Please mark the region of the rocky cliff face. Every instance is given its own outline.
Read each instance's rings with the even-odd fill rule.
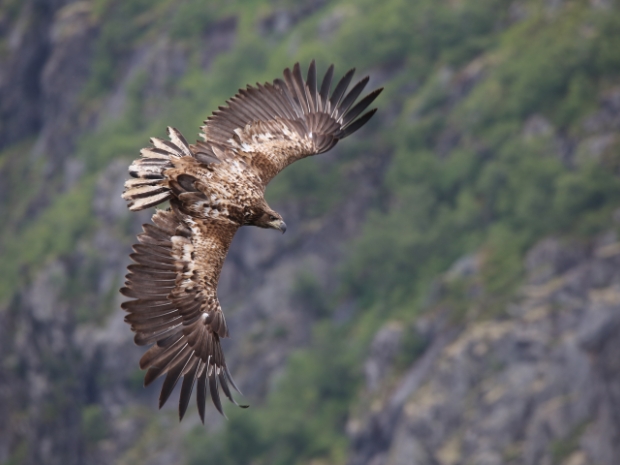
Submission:
[[[565,243],[556,239],[545,239],[529,252],[526,262],[528,273],[526,284],[518,290],[516,299],[504,308],[503,316],[459,325],[449,319],[449,309],[439,306],[434,313],[418,322],[417,330],[427,338],[427,346],[420,358],[400,376],[388,378],[379,389],[369,367],[376,363],[389,372],[390,363],[380,359],[387,351],[380,348],[382,339],[399,340],[393,336],[386,338],[389,326],[378,332],[367,366],[368,383],[366,388],[370,409],[349,422],[348,429],[353,446],[350,464],[396,465],[401,464],[537,464],[612,464],[620,461],[620,452],[616,438],[620,429],[616,412],[619,399],[618,355],[620,351],[620,246],[613,232],[593,244]],[[481,310],[474,304],[467,309],[469,317]],[[475,281],[460,269],[460,277]]]

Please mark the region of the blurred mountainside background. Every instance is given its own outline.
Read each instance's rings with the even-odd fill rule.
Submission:
[[[261,464],[290,465],[615,465],[620,461],[620,2],[611,0],[251,0],[92,0],[0,0],[0,464]],[[157,410],[158,386],[142,389],[141,354],[122,315],[119,292],[132,242],[153,211],[130,214],[120,197],[128,166],[151,136],[163,137],[169,124],[193,141],[202,120],[245,84],[272,80],[299,60],[305,68],[314,57],[321,73],[333,62],[339,77],[351,66],[372,77],[369,88],[384,86],[375,118],[363,129],[328,153],[293,164],[271,183],[266,196],[290,227],[286,235],[245,227],[235,238],[221,278],[219,294],[233,337],[224,346],[230,368],[252,407],[244,411],[226,405],[227,422],[209,405],[205,428],[193,409],[179,425],[174,394],[162,412]]]

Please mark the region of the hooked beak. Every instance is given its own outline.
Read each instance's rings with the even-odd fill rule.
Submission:
[[[286,223],[282,220],[277,220],[272,223],[274,229],[276,229],[282,232],[283,233],[285,233],[287,229]]]

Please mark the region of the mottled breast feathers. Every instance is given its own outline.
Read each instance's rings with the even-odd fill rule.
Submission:
[[[217,409],[222,413],[219,389],[234,403],[230,387],[236,388],[225,361],[220,342],[229,332],[217,295],[217,285],[224,261],[236,231],[244,224],[286,230],[281,216],[269,208],[264,199],[265,187],[280,171],[298,159],[328,151],[340,140],[355,132],[371,118],[376,109],[363,113],[383,89],[377,89],[355,103],[368,82],[368,76],[349,88],[355,70],[348,71],[331,91],[334,66],[329,67],[319,86],[314,60],[304,81],[299,65],[284,70],[283,78],[243,89],[205,121],[201,135],[204,140],[191,144],[174,128],[168,128],[169,141],[151,138],[152,145],[141,150],[141,158],[131,164],[129,171],[132,178],[126,182],[123,195],[131,211],[139,211],[169,201],[171,206],[166,211],[158,210],[138,237],[125,285],[120,291],[131,299],[121,305],[128,313],[125,319],[135,333],[135,342],[140,345],[151,345],[140,361],[140,368],[146,369],[145,386],[161,376],[165,376],[160,397],[160,407],[166,402],[178,381],[182,379],[179,407],[180,418],[184,416],[195,386],[199,415],[204,423],[206,397],[209,393]]]

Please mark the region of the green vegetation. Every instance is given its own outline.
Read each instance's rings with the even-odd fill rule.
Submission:
[[[15,447],[14,451],[9,458],[2,463],[2,465],[18,465],[24,463],[27,457],[28,451],[28,444],[26,441],[22,441]]]
[[[575,427],[562,439],[554,441],[550,444],[550,449],[553,465],[559,465],[565,462],[571,454],[579,449],[579,441],[588,426],[587,421]]]
[[[11,297],[15,288],[29,278],[44,264],[52,259],[68,253],[75,249],[78,239],[91,231],[94,221],[91,214],[92,194],[92,179],[66,193],[58,196],[51,203],[38,217],[17,228],[7,222],[0,243],[0,250],[2,254],[2,263],[0,267],[0,303]]]
[[[313,458],[322,457],[333,463],[343,463],[346,456],[347,440],[342,434],[348,414],[348,400],[354,395],[360,375],[358,362],[363,341],[343,338],[344,332],[342,328],[335,328],[326,321],[315,327],[313,342],[309,348],[295,352],[290,356],[285,373],[276,383],[263,407],[256,409],[242,410],[232,407],[226,411],[230,418],[221,431],[205,439],[203,427],[197,427],[187,439],[190,465],[253,463],[281,465],[304,463]]]
[[[428,286],[458,258],[473,251],[483,251],[482,287],[493,308],[499,308],[522,279],[523,253],[546,234],[587,238],[609,227],[611,213],[620,206],[620,156],[617,143],[599,158],[586,152],[574,159],[562,151],[559,138],[574,144],[587,136],[583,121],[599,108],[599,99],[620,80],[620,12],[616,1],[607,9],[596,9],[586,0],[569,1],[553,12],[537,1],[525,2],[526,17],[517,21],[509,12],[509,3],[498,0],[435,1],[431,0],[332,0],[288,30],[259,33],[257,22],[281,8],[294,9],[296,2],[288,1],[217,2],[157,0],[97,0],[92,15],[101,26],[92,75],[82,97],[94,105],[118,82],[132,51],[165,35],[188,53],[187,71],[156,98],[160,114],[147,113],[149,76],[143,73],[132,77],[124,115],[80,139],[76,155],[85,163],[87,175],[77,187],[54,198],[36,218],[24,220],[31,195],[9,197],[14,212],[2,207],[1,213],[8,218],[0,244],[0,303],[31,274],[21,270],[38,269],[49,260],[69,253],[78,241],[87,239],[96,225],[92,219],[92,194],[96,175],[116,158],[131,159],[152,135],[163,136],[166,124],[173,124],[191,138],[200,122],[242,84],[277,77],[284,66],[316,58],[320,69],[335,61],[338,75],[350,66],[362,67],[387,88],[377,103],[381,114],[353,139],[339,145],[338,156],[307,160],[288,169],[269,187],[268,198],[276,207],[290,201],[299,202],[307,221],[332,212],[356,189],[344,180],[364,160],[376,159],[386,166],[359,237],[347,249],[341,271],[342,287],[328,296],[313,275],[299,275],[295,290],[318,320],[311,345],[292,354],[282,375],[263,404],[246,411],[228,410],[230,419],[221,430],[208,437],[200,427],[187,436],[188,463],[303,464],[315,459],[334,464],[344,463],[347,446],[344,426],[361,383],[360,368],[373,333],[390,318],[404,321],[406,329],[427,308]],[[233,13],[238,17],[236,40],[229,52],[215,56],[206,74],[200,64],[207,31]],[[454,307],[456,323],[466,313],[467,283],[456,281],[447,286],[443,302]],[[9,162],[21,148],[13,148],[0,156],[0,170],[38,180],[42,168],[36,164],[27,172],[24,161]],[[423,350],[425,343],[408,328],[398,368],[405,369]],[[346,300],[355,300],[358,309],[353,322],[338,325],[332,321],[333,309]],[[96,427],[100,412],[86,409],[83,418],[93,440],[104,436]],[[66,290],[71,296],[92,288],[93,277],[87,272]],[[572,451],[572,442],[553,446],[558,461]],[[101,318],[102,311],[78,313],[81,320]],[[534,117],[545,122],[539,131],[526,129]]]
[[[82,411],[82,427],[85,438],[88,442],[92,444],[104,439],[107,435],[107,427],[105,421],[104,413],[100,405],[86,405]]]

